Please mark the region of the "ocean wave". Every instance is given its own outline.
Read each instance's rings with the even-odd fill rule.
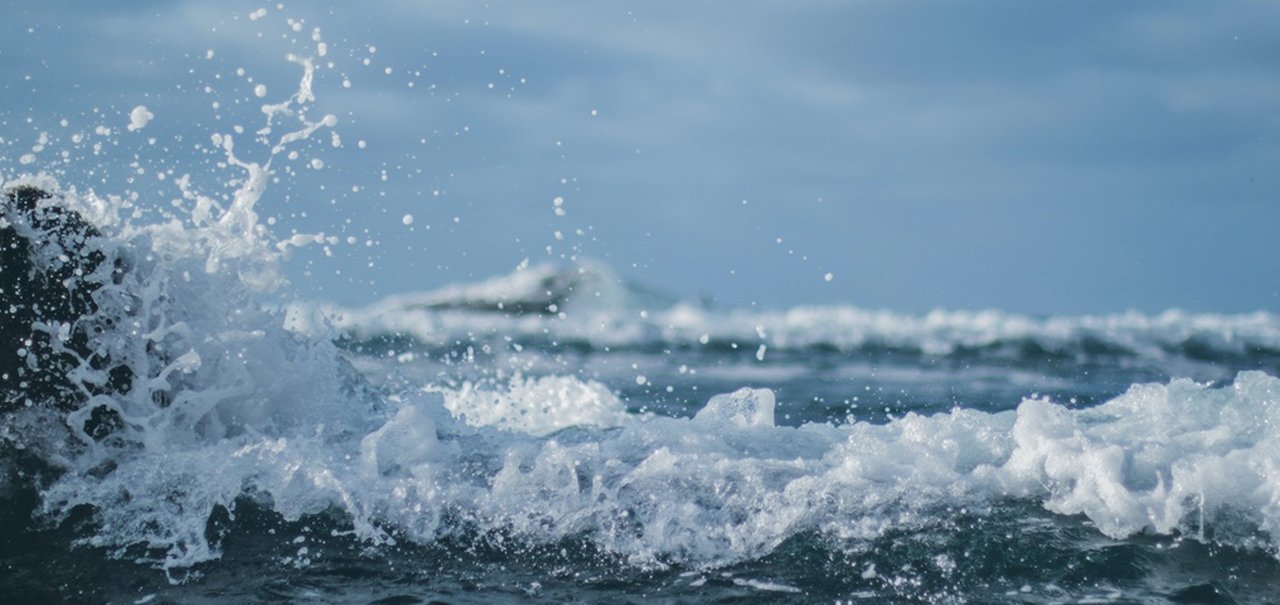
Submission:
[[[94,217],[103,234],[91,244],[129,269],[120,276],[94,275],[96,309],[85,316],[88,349],[129,364],[134,378],[129,388],[86,393],[83,401],[11,410],[0,421],[0,443],[8,476],[38,476],[39,516],[56,524],[90,511],[78,542],[177,572],[220,557],[220,537],[209,526],[247,500],[292,520],[329,514],[366,544],[429,543],[472,532],[540,546],[578,539],[639,569],[721,567],[765,557],[796,536],[816,536],[835,550],[855,549],[889,534],[947,525],[956,510],[977,511],[1005,502],[1029,503],[1088,523],[1113,540],[1150,532],[1277,554],[1280,487],[1280,379],[1262,372],[1244,372],[1222,387],[1182,380],[1137,384],[1115,399],[1084,409],[1039,397],[1026,398],[1013,410],[993,413],[959,407],[932,415],[909,412],[883,422],[779,423],[774,391],[747,388],[711,397],[690,418],[638,413],[604,385],[576,376],[509,377],[478,385],[418,385],[380,393],[362,381],[326,336],[309,336],[297,310],[284,314],[258,302],[254,292],[273,283],[278,249],[257,231],[222,220],[142,226]],[[699,345],[737,333],[783,351],[857,323],[933,354],[959,355],[960,343],[989,342],[993,333],[1070,341],[1091,330],[1145,345],[1215,335],[1217,351],[1275,338],[1273,317],[1181,315],[1036,320],[998,313],[906,316],[841,308],[770,313],[702,310],[678,305],[637,313],[639,330],[655,330],[661,343],[688,337]],[[552,315],[429,309],[362,316],[368,321],[398,322],[418,315],[490,321],[495,334],[522,334],[514,325],[556,330],[585,325],[572,307]],[[63,191],[53,199],[92,218],[100,200]],[[115,416],[101,434],[89,428],[100,408]],[[92,360],[82,358],[77,379],[98,380]],[[41,468],[23,467],[35,455]]]
[[[584,537],[597,547],[642,567],[726,565],[767,555],[790,537],[813,533],[847,548],[898,531],[945,523],[949,511],[1013,500],[1032,501],[1057,514],[1081,517],[1114,540],[1149,531],[1277,554],[1280,488],[1280,379],[1257,372],[1243,373],[1222,389],[1186,381],[1136,385],[1120,397],[1090,409],[1071,409],[1045,399],[1028,398],[1013,411],[990,414],[962,408],[928,417],[911,413],[885,424],[777,426],[772,391],[746,389],[712,398],[692,419],[628,414],[590,385],[563,378],[555,386],[589,399],[609,420],[579,418],[551,433],[545,423],[519,424],[517,417],[547,413],[542,398],[502,397],[503,413],[495,413],[486,397],[425,392],[393,402],[366,431],[335,436],[304,423],[288,429],[267,429],[205,443],[163,442],[119,457],[110,473],[68,474],[44,491],[44,513],[60,519],[82,504],[95,509],[97,529],[85,542],[124,553],[140,544],[161,555],[162,565],[176,569],[218,556],[205,530],[210,518],[248,495],[290,519],[336,510],[361,538],[376,544],[402,539],[428,543],[464,531],[494,532],[534,544]]]
[[[237,158],[230,135],[213,135],[215,150],[239,176],[234,193],[206,197],[177,177],[183,197],[165,223],[134,224],[129,203],[59,187],[51,178],[21,178],[5,187],[33,186],[51,194],[47,203],[76,212],[96,230],[77,243],[102,256],[87,273],[71,274],[93,303],[60,321],[13,321],[21,331],[36,331],[68,364],[54,368],[24,353],[23,368],[59,379],[69,390],[40,400],[7,399],[0,411],[0,498],[6,505],[36,493],[35,515],[116,557],[150,562],[174,574],[220,557],[225,535],[213,529],[247,503],[293,522],[322,515],[362,544],[433,543],[468,534],[541,547],[575,540],[639,569],[714,569],[771,556],[792,539],[814,539],[831,552],[853,552],[895,533],[950,526],[958,516],[1037,506],[1114,540],[1153,533],[1278,555],[1280,539],[1280,319],[1273,315],[1146,314],[1037,318],[1001,312],[937,311],[920,316],[839,306],[760,311],[674,301],[622,281],[603,264],[527,266],[495,280],[394,298],[356,310],[300,303],[281,311],[261,298],[280,285],[283,250],[325,237],[300,235],[277,241],[259,221],[254,207],[271,178],[270,158],[333,120],[305,118],[312,62],[294,57],[305,72],[299,92],[268,115],[300,119],[302,129],[283,134],[263,165]],[[652,362],[671,349],[743,352],[761,362],[784,356],[803,370],[814,353],[1028,363],[1046,360],[1099,363],[1117,359],[1162,364],[1197,360],[1222,368],[1258,366],[1273,372],[1239,372],[1228,384],[1204,384],[1185,379],[1138,384],[1094,407],[1030,396],[1007,412],[968,409],[960,398],[877,421],[779,422],[778,395],[770,389],[744,388],[706,398],[691,415],[647,413],[604,384],[574,372],[511,376],[499,368],[482,383],[440,384],[427,381],[374,388],[333,342],[352,347],[390,342],[416,347],[607,351],[631,351]],[[742,384],[761,375],[757,366],[718,365],[707,371]],[[731,583],[765,591],[788,591],[789,585],[743,577]],[[37,250],[39,270],[68,262],[48,245]],[[29,241],[47,241],[20,218],[4,222]],[[113,378],[112,367],[127,367],[128,381]],[[26,523],[8,511],[0,523]]]
[[[292,328],[313,335],[332,334],[336,328],[351,343],[404,342],[420,347],[450,347],[460,343],[603,349],[663,350],[672,348],[716,350],[799,350],[853,354],[1029,362],[1134,359],[1160,363],[1181,361],[1231,364],[1275,371],[1280,368],[1280,318],[1272,313],[1214,314],[1169,310],[1155,315],[1136,312],[1102,315],[1036,317],[999,311],[935,311],[918,315],[841,306],[803,306],[775,311],[708,308],[704,305],[627,294],[645,290],[627,284],[599,262],[560,268],[550,265],[522,266],[510,275],[473,285],[457,285],[422,294],[396,296],[365,307],[348,308],[301,303],[289,309]]]

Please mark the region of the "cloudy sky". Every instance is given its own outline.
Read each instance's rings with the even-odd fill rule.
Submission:
[[[683,297],[709,296],[733,305],[847,304],[912,311],[942,308],[997,308],[1032,313],[1077,313],[1127,310],[1280,311],[1280,5],[1269,2],[935,2],[800,0],[785,2],[493,2],[372,0],[358,3],[116,2],[18,2],[0,23],[0,176],[45,169],[83,190],[138,195],[140,205],[164,206],[177,195],[172,177],[187,173],[208,193],[235,176],[208,150],[210,134],[262,127],[261,107],[295,91],[300,70],[284,54],[315,56],[314,27],[328,46],[317,74],[313,115],[338,115],[339,148],[327,132],[275,164],[279,178],[259,207],[278,233],[325,231],[357,243],[299,251],[289,264],[294,287],[302,296],[351,303],[509,272],[517,263],[579,256],[604,261],[624,276]],[[146,105],[157,117],[141,131],[125,130],[136,105]],[[249,159],[266,159],[246,135],[238,148]]]

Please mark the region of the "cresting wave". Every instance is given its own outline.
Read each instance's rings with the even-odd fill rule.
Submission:
[[[770,556],[794,538],[815,536],[828,551],[852,552],[893,533],[944,528],[959,514],[981,514],[1007,504],[1041,507],[1113,539],[1153,533],[1280,556],[1280,346],[1280,321],[1273,315],[1139,315],[1039,319],[996,312],[910,315],[836,307],[761,312],[676,303],[626,284],[601,265],[525,267],[507,277],[352,310],[299,304],[283,309],[262,299],[283,284],[279,269],[285,250],[324,236],[274,237],[255,212],[272,176],[272,159],[336,120],[308,118],[313,62],[294,56],[304,73],[298,92],[282,103],[263,106],[269,124],[257,134],[270,155],[260,164],[239,156],[231,134],[211,137],[217,152],[236,173],[225,205],[180,180],[183,199],[171,220],[145,225],[131,221],[130,201],[60,187],[49,177],[21,177],[4,186],[51,192],[37,207],[75,211],[93,228],[76,235],[88,269],[63,275],[77,255],[55,247],[36,248],[34,267],[85,285],[79,317],[30,321],[33,342],[18,355],[32,376],[65,371],[64,390],[0,407],[0,496],[36,491],[35,517],[49,525],[89,519],[74,532],[78,543],[161,567],[179,582],[190,567],[219,558],[226,536],[216,526],[251,504],[291,520],[322,518],[374,550],[405,541],[427,544],[473,534],[538,546],[582,541],[639,569],[713,569]],[[428,383],[373,387],[349,363],[366,361],[334,344],[406,338],[430,346],[554,347],[577,344],[593,350],[695,348],[724,350],[870,353],[988,359],[1188,359],[1272,369],[1237,373],[1225,383],[1143,383],[1093,408],[1032,396],[1006,412],[965,409],[963,400],[939,414],[902,413],[884,422],[780,423],[775,392],[749,388],[707,397],[688,415],[636,412],[611,388],[578,375],[505,376],[459,387]],[[32,242],[49,239],[37,220],[7,214],[4,225]],[[284,118],[297,118],[296,130],[273,134]],[[313,556],[303,546],[292,563],[305,567]]]
[[[92,510],[93,528],[80,542],[176,571],[220,556],[210,524],[248,498],[290,519],[333,514],[359,538],[377,546],[405,539],[426,543],[467,532],[493,533],[540,545],[580,538],[639,567],[716,567],[763,557],[794,535],[819,535],[836,549],[852,548],[892,531],[925,528],[944,522],[950,509],[979,510],[1006,500],[1030,501],[1062,515],[1081,515],[1112,539],[1150,531],[1280,554],[1280,380],[1260,372],[1240,373],[1230,385],[1217,388],[1185,380],[1136,386],[1109,403],[1078,410],[1041,398],[1026,399],[1014,410],[995,414],[963,409],[930,416],[911,413],[884,423],[778,425],[772,391],[747,389],[713,397],[691,419],[632,413],[602,385],[567,376],[509,380],[508,387],[448,389],[430,386],[378,395],[353,372],[333,344],[289,329],[297,321],[256,301],[254,294],[272,272],[277,251],[243,206],[244,222],[213,220],[139,227],[111,219],[114,201],[65,191],[46,201],[82,212],[102,233],[87,244],[129,268],[122,276],[94,273],[96,311],[74,326],[48,328],[53,335],[88,333],[90,351],[128,364],[134,386],[110,393],[86,387],[78,407],[28,405],[5,416],[0,432],[7,454],[37,455],[48,471],[40,481],[39,516],[56,522]],[[87,385],[107,382],[87,357],[72,374]],[[105,433],[94,433],[88,423],[101,408],[115,417]],[[50,181],[19,181],[52,188]]]
[[[548,399],[594,391],[570,378],[544,388],[539,399],[498,394],[506,413],[492,415],[484,397],[425,393],[393,398],[383,408],[354,405],[349,401],[284,400],[273,403],[274,416],[296,421],[251,425],[242,433],[192,441],[187,430],[162,433],[143,449],[117,453],[108,472],[69,472],[44,490],[43,513],[60,519],[82,504],[93,508],[98,528],[84,542],[136,557],[142,544],[170,570],[219,556],[205,529],[219,510],[234,512],[239,498],[250,497],[290,519],[335,512],[361,538],[378,545],[406,539],[425,543],[468,532],[496,533],[539,545],[581,538],[640,567],[717,567],[767,555],[788,538],[809,532],[825,537],[835,549],[852,548],[892,531],[920,529],[945,522],[949,510],[983,508],[1005,500],[1028,500],[1063,515],[1083,515],[1107,537],[1122,538],[1143,532],[1170,534],[1277,554],[1280,506],[1280,379],[1247,372],[1226,388],[1215,389],[1187,381],[1136,386],[1123,396],[1091,409],[1073,410],[1043,399],[1027,399],[1015,411],[992,414],[960,409],[929,417],[910,414],[886,424],[775,426],[773,393],[747,389],[713,398],[693,419],[629,415],[596,392],[593,414],[567,400],[564,415]],[[549,434],[549,421],[564,427]]]
[[[1264,312],[1245,314],[1196,314],[1173,310],[1154,315],[1131,312],[1109,315],[1033,317],[996,311],[937,311],[916,315],[843,306],[808,306],[776,311],[710,308],[699,303],[677,302],[620,279],[605,265],[588,261],[566,267],[522,264],[510,275],[475,284],[412,295],[399,295],[360,309],[296,304],[290,311],[294,329],[320,334],[332,324],[356,341],[409,338],[423,347],[444,347],[460,342],[511,342],[620,349],[765,347],[769,350],[825,350],[846,353],[883,353],[915,356],[1038,361],[1055,358],[1073,361],[1127,357],[1158,362],[1172,360],[1250,364],[1273,371],[1280,366],[1280,317]]]
[[[7,452],[36,453],[52,472],[40,484],[40,516],[57,522],[81,510],[92,510],[93,529],[80,540],[123,557],[150,559],[171,572],[220,556],[210,523],[248,498],[290,519],[333,514],[358,537],[376,545],[407,539],[426,543],[463,532],[495,533],[538,544],[581,538],[642,568],[672,566],[712,568],[765,556],[793,535],[816,534],[838,548],[851,548],[894,530],[924,528],[944,521],[948,510],[978,509],[1007,500],[1031,501],[1063,515],[1081,515],[1112,539],[1150,531],[1280,554],[1280,379],[1248,371],[1220,389],[1186,380],[1136,386],[1109,403],[1077,410],[1043,399],[1025,399],[1014,411],[990,413],[961,409],[931,416],[909,414],[885,423],[777,425],[772,391],[747,389],[713,397],[690,419],[631,413],[606,388],[571,376],[512,381],[508,390],[422,388],[378,396],[353,374],[332,344],[288,330],[286,315],[256,303],[253,294],[274,248],[258,245],[254,228],[231,231],[251,243],[234,255],[217,234],[172,223],[144,229],[100,220],[101,237],[91,242],[106,255],[128,260],[125,279],[102,279],[92,322],[113,314],[90,339],[96,350],[129,364],[138,386],[119,393],[91,394],[71,412],[33,404],[6,416],[1,431]],[[64,193],[52,200],[99,218],[112,201]],[[84,428],[91,410],[105,405],[120,421],[105,438]]]

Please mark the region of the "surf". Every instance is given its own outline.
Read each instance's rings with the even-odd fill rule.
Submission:
[[[27,293],[7,302],[40,313],[8,312],[4,333],[17,333],[0,421],[0,453],[7,542],[46,540],[77,549],[55,555],[119,561],[184,587],[265,562],[282,575],[337,565],[360,591],[398,565],[468,583],[489,572],[518,584],[494,589],[533,598],[554,583],[562,596],[613,582],[677,598],[703,594],[948,599],[1108,595],[1104,582],[1155,583],[1182,554],[1227,562],[1196,577],[1216,583],[1236,558],[1268,571],[1280,560],[1280,379],[1280,320],[1266,312],[1238,315],[1186,313],[1035,317],[1000,311],[939,311],[915,315],[838,305],[771,310],[723,308],[664,295],[657,288],[625,281],[604,263],[520,264],[508,275],[348,308],[292,297],[283,269],[299,247],[338,245],[328,233],[278,233],[261,215],[285,161],[303,160],[338,118],[315,110],[314,80],[326,68],[318,35],[313,50],[286,59],[300,74],[296,93],[260,107],[264,122],[256,131],[207,134],[223,188],[206,191],[189,175],[174,176],[181,196],[162,213],[140,218],[136,198],[102,195],[41,173],[8,179],[5,224],[22,255],[4,257]],[[1096,552],[1116,553],[1121,573],[1093,561]],[[1005,552],[1015,542],[1040,559],[1019,562]],[[1163,591],[1203,597],[1205,583]],[[146,128],[144,107],[129,125]]]

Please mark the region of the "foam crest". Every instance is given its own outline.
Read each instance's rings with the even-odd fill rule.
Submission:
[[[361,537],[382,544],[395,535],[427,542],[469,528],[542,544],[581,536],[641,567],[684,565],[715,567],[763,556],[794,535],[816,532],[840,548],[852,548],[890,532],[944,524],[951,509],[978,509],[1007,499],[1030,500],[1063,515],[1083,515],[1105,535],[1118,539],[1148,531],[1276,552],[1280,490],[1279,379],[1258,373],[1244,373],[1232,384],[1218,389],[1186,381],[1141,385],[1097,408],[1075,410],[1041,399],[1028,399],[1015,411],[991,414],[961,409],[932,416],[909,414],[886,424],[775,426],[769,412],[774,394],[764,389],[717,396],[693,419],[639,416],[602,431],[593,417],[569,415],[556,428],[581,427],[572,433],[552,433],[549,425],[468,425],[457,418],[472,412],[461,393],[425,394],[390,402],[386,412],[370,412],[367,430],[332,433],[301,424],[274,437],[245,433],[207,444],[161,447],[124,460],[105,477],[68,476],[45,495],[53,512],[86,503],[100,510],[101,529],[90,541],[119,549],[140,542],[165,551],[164,564],[176,569],[217,555],[201,529],[216,507],[235,508],[235,497],[249,493],[291,519],[332,509],[341,511]],[[588,410],[597,395],[584,388],[576,390]]]
[[[604,428],[619,426],[627,422],[629,418],[621,401],[602,384],[592,381],[582,381],[573,377],[548,376],[535,379],[516,378],[508,383],[505,389],[494,389],[468,383],[455,390],[442,390],[445,409],[474,426],[489,426],[541,436],[549,435],[565,428],[577,426]]]
[[[1134,312],[1106,315],[1035,317],[997,311],[937,311],[916,315],[843,306],[806,306],[777,311],[717,309],[645,295],[645,289],[625,282],[596,262],[559,269],[543,264],[474,285],[453,285],[434,292],[396,296],[363,308],[300,305],[291,310],[299,328],[320,332],[327,321],[359,340],[408,336],[428,346],[444,346],[459,340],[577,343],[595,348],[697,347],[737,345],[779,351],[819,348],[848,352],[884,351],[931,356],[962,356],[1011,360],[1054,358],[1079,361],[1100,358],[1136,358],[1157,363],[1280,360],[1280,318],[1266,311],[1247,314],[1194,314],[1174,309],[1153,315]],[[600,297],[613,301],[608,304],[590,304]]]
[[[212,146],[235,172],[227,197],[202,193],[183,175],[178,214],[159,224],[134,224],[125,200],[62,189],[53,202],[78,211],[102,231],[85,243],[105,258],[92,275],[94,311],[72,325],[40,325],[61,353],[78,356],[70,374],[83,404],[69,412],[33,405],[0,421],[0,444],[33,451],[60,474],[41,485],[41,514],[58,522],[87,507],[95,522],[80,541],[175,572],[220,556],[215,523],[248,498],[291,520],[328,513],[375,547],[405,539],[428,542],[467,532],[539,545],[582,539],[639,567],[717,567],[768,555],[793,536],[814,535],[839,549],[853,549],[891,532],[944,525],[953,509],[976,510],[1004,501],[1034,502],[1058,514],[1082,516],[1112,539],[1153,532],[1280,553],[1280,380],[1260,372],[1241,373],[1226,387],[1183,381],[1139,385],[1100,406],[1080,410],[1045,398],[1026,399],[1014,410],[994,414],[959,408],[931,416],[909,413],[884,422],[786,426],[776,421],[777,398],[771,390],[746,388],[712,397],[690,418],[634,413],[604,384],[568,376],[523,377],[451,388],[420,384],[396,394],[376,393],[329,340],[332,325],[359,339],[409,337],[444,348],[488,340],[520,352],[521,343],[661,350],[707,347],[758,352],[756,361],[812,348],[948,356],[1185,359],[1230,357],[1280,359],[1280,319],[1271,314],[1221,315],[1181,313],[1036,318],[999,312],[945,312],[911,315],[846,307],[805,307],[773,312],[674,304],[622,281],[603,265],[523,267],[510,276],[354,309],[292,307],[287,315],[261,298],[283,284],[279,265],[288,248],[325,238],[303,234],[277,240],[257,216],[277,155],[337,122],[333,116],[309,117],[316,62],[291,55],[303,72],[297,92],[280,103],[262,105],[267,123],[255,136],[268,155],[253,162],[231,134],[212,134]],[[47,176],[12,182],[59,190]],[[62,262],[53,247],[39,251],[41,264]],[[69,344],[80,333],[90,354],[80,356]],[[128,368],[128,385],[112,374],[113,365]]]
[[[1046,508],[1064,514],[1085,514],[1108,536],[1118,538],[1146,530],[1164,533],[1179,531],[1276,550],[1280,543],[1274,532],[1280,511],[1275,504],[1280,496],[1280,430],[1280,381],[1259,372],[1242,373],[1231,386],[1217,390],[1182,379],[1166,385],[1136,385],[1121,397],[1095,408],[1071,413],[1044,400],[1029,400],[1020,405],[1013,433],[1017,448],[1003,469],[1002,481],[1016,492],[1043,493]]]
[[[719,566],[765,556],[791,537],[815,533],[839,548],[852,548],[893,531],[945,524],[949,509],[980,509],[1007,498],[1035,502],[1063,515],[1082,515],[1112,539],[1150,531],[1278,552],[1275,529],[1280,520],[1279,380],[1261,373],[1241,373],[1230,386],[1215,388],[1185,380],[1141,385],[1098,407],[1076,410],[1045,399],[1027,399],[1014,411],[993,414],[961,409],[931,416],[908,414],[884,424],[778,426],[775,394],[760,388],[713,396],[692,419],[629,414],[620,399],[601,384],[570,377],[514,378],[502,386],[415,389],[387,399],[375,399],[328,341],[307,339],[285,328],[285,317],[256,302],[257,284],[240,270],[207,271],[208,249],[187,231],[222,228],[222,221],[136,228],[122,221],[94,245],[131,265],[117,281],[100,275],[99,311],[85,321],[101,323],[100,354],[129,362],[139,385],[114,396],[97,394],[66,418],[77,444],[47,454],[66,471],[42,493],[42,511],[52,519],[65,519],[81,505],[93,509],[98,527],[83,541],[122,556],[148,559],[173,572],[220,556],[208,525],[249,497],[292,519],[334,511],[364,540],[385,545],[404,538],[427,542],[468,530],[542,545],[581,538],[640,567]],[[121,426],[101,441],[83,428],[99,406],[118,414]],[[86,362],[78,369],[84,382],[103,384],[102,370]],[[6,420],[4,435],[18,435],[31,413]],[[755,338],[779,338],[776,327],[752,326]],[[71,194],[64,202],[89,209],[94,203]]]
[[[1274,428],[1279,380],[1259,373],[1245,373],[1230,387],[1215,389],[1187,381],[1135,386],[1131,392],[1097,409],[1073,410],[1042,400],[1028,400],[1015,412],[987,414],[964,409],[930,417],[911,414],[885,425],[774,427],[729,411],[760,394],[748,390],[716,399],[693,421],[658,418],[626,428],[616,439],[575,446],[551,443],[504,466],[502,485],[523,495],[516,511],[506,509],[507,523],[526,529],[537,518],[538,536],[571,534],[584,515],[599,523],[588,528],[599,540],[637,560],[713,564],[761,555],[797,532],[816,531],[838,540],[869,540],[887,531],[941,522],[944,508],[976,506],[1006,498],[1031,499],[1060,514],[1085,514],[1105,535],[1120,539],[1140,532],[1173,533],[1276,552],[1276,464],[1280,446]],[[535,498],[548,483],[559,487]],[[565,512],[564,501],[583,503]],[[556,516],[543,516],[546,510],[563,510]]]
[[[733,393],[714,396],[708,402],[694,417],[695,421],[717,424],[725,424],[743,427],[757,426],[768,427],[774,426],[775,397],[773,392],[767,389],[759,389],[743,388]]]

